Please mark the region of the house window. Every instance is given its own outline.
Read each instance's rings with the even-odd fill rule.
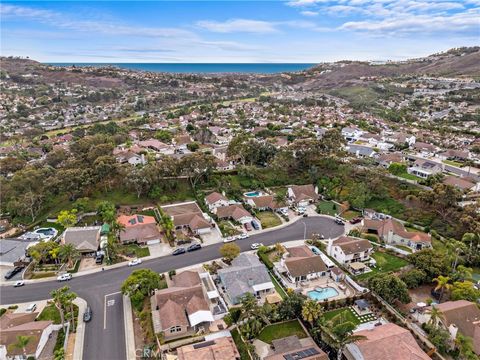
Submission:
[[[174,326],[176,327],[171,327],[170,329],[170,333],[181,332],[182,330],[181,326]]]

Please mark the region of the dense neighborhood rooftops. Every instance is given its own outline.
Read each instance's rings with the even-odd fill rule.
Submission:
[[[371,329],[359,331],[353,334],[366,337],[354,343],[347,345],[346,357],[350,360],[358,359],[359,352],[363,359],[367,359],[376,360],[380,359],[385,360],[430,360],[430,357],[420,348],[412,334],[406,329],[397,325],[392,323],[377,326]]]

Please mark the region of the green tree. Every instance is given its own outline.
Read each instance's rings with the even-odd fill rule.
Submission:
[[[70,269],[73,265],[74,260],[78,259],[80,257],[80,253],[73,244],[62,244],[58,249],[58,254],[59,258],[63,261],[67,261],[68,266]]]
[[[407,271],[400,276],[401,279],[406,285],[409,289],[415,288],[419,286],[425,282],[426,278],[426,273],[422,270],[416,269],[412,269]]]
[[[363,183],[356,183],[354,187],[350,189],[350,191],[347,197],[347,199],[349,202],[354,208],[361,209],[365,208],[366,203],[371,199],[371,193],[367,186]]]
[[[102,218],[102,221],[111,225],[116,221],[116,209],[114,204],[108,201],[101,201],[97,207],[97,211],[98,215]]]
[[[433,327],[437,327],[438,323],[438,321],[443,319],[444,318],[443,314],[439,308],[435,306],[431,306],[430,313],[429,311],[430,317],[429,322],[427,323]]]
[[[64,210],[60,212],[57,218],[58,223],[59,223],[65,228],[71,227],[77,224],[77,209],[73,209],[69,211],[68,210]]]
[[[311,299],[308,299],[308,300],[304,302],[302,309],[302,318],[309,323],[312,328],[314,323],[318,319],[323,315],[323,309],[319,302],[316,301]]]
[[[21,349],[25,358],[27,357],[27,353],[26,348],[30,342],[31,341],[33,340],[33,336],[16,335],[16,342],[12,344],[9,345],[10,351],[14,350],[15,349]]]
[[[460,359],[463,360],[478,360],[478,356],[475,354],[474,349],[473,342],[472,338],[463,335],[459,333],[458,333],[456,338],[455,340],[455,344],[459,351]]]
[[[280,319],[284,320],[288,320],[302,317],[302,311],[304,302],[307,300],[306,296],[296,293],[291,293],[288,297],[281,302],[278,307],[278,314]]]
[[[169,144],[171,143],[173,138],[173,135],[170,131],[166,130],[158,130],[155,134],[155,138],[165,143]]]
[[[415,268],[424,271],[427,275],[427,281],[430,281],[434,278],[440,275],[445,275],[449,274],[451,270],[448,259],[446,258],[445,254],[433,249],[426,249],[414,253],[409,255],[408,259]]]
[[[220,247],[219,251],[222,257],[228,261],[231,261],[239,255],[241,250],[239,246],[237,244],[233,243],[226,243]]]
[[[327,328],[331,335],[332,334],[333,343],[337,350],[337,359],[341,360],[342,358],[343,351],[346,345],[367,338],[364,336],[356,335],[352,334],[354,329],[355,331],[356,325],[349,321],[345,321],[345,317],[342,312],[334,317],[327,323]]]
[[[51,295],[55,306],[58,310],[60,315],[61,321],[62,326],[65,327],[65,308],[69,294],[68,296],[69,291],[69,287],[68,286],[64,286],[64,287],[51,291],[50,295]]]
[[[148,296],[152,295],[154,290],[160,288],[160,284],[161,278],[159,274],[149,269],[142,269],[133,271],[130,275],[124,282],[121,287],[122,294],[129,296],[131,300],[133,305],[137,310],[141,311],[143,304],[144,299]]]
[[[407,168],[405,164],[399,163],[391,163],[389,167],[388,166],[388,170],[391,174],[396,175],[398,176],[407,172]]]
[[[457,281],[453,283],[450,289],[450,296],[451,300],[465,300],[475,302],[480,298],[480,290],[474,287],[474,283],[470,281]]]
[[[371,290],[375,292],[386,301],[392,305],[396,299],[403,303],[407,303],[411,301],[408,291],[407,287],[404,282],[395,275],[390,273],[384,274],[378,274],[370,278],[368,282],[368,285]]]
[[[450,282],[450,278],[446,276],[439,275],[438,277],[433,279],[433,281],[437,284],[435,288],[435,291],[441,290],[440,291],[439,303],[442,300],[445,290],[447,290],[451,289],[452,285],[448,282]]]

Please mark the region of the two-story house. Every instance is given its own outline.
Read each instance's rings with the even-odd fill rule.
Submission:
[[[368,240],[364,239],[356,238],[348,236],[342,236],[335,240],[330,239],[328,243],[327,250],[327,254],[332,257],[338,262],[343,265],[356,262],[361,262],[368,261],[372,252],[373,252],[373,247]]]

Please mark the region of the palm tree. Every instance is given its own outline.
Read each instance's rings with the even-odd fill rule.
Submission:
[[[332,339],[336,348],[338,349],[337,354],[337,359],[341,360],[342,358],[343,351],[346,345],[367,338],[364,336],[358,335],[354,335],[353,331],[356,327],[356,325],[349,321],[344,321],[346,320],[345,313],[341,311],[341,313],[333,317],[327,324],[327,331]]]
[[[28,344],[29,344],[33,337],[31,336],[18,335],[16,338],[17,340],[17,342],[10,345],[10,349],[22,349],[24,357],[26,358],[27,356],[27,352],[26,348]]]
[[[65,287],[60,288],[52,291],[50,294],[52,297],[55,306],[58,310],[60,315],[61,321],[62,326],[64,327],[65,323],[65,318],[64,309],[66,301],[66,295],[69,289],[66,285]]]
[[[441,292],[440,291],[439,303],[442,300],[445,290],[449,290],[452,286],[453,285],[449,284],[450,278],[446,276],[439,275],[438,277],[433,279],[433,281],[437,283],[437,287],[436,285],[435,290],[436,291],[440,290]]]
[[[59,258],[63,261],[67,261],[68,267],[69,268],[71,268],[73,264],[73,261],[77,259],[80,255],[79,251],[76,248],[73,244],[65,244],[60,246],[58,254]]]
[[[70,318],[72,321],[72,329],[75,329],[75,320],[74,305],[73,301],[77,298],[77,294],[73,292],[70,292],[65,294],[65,306],[68,306],[70,309]]]
[[[125,230],[125,226],[116,221],[113,221],[111,224],[111,228],[114,235],[115,233],[115,236],[119,236],[121,232]]]
[[[459,265],[456,270],[456,277],[461,280],[471,280],[472,278],[473,273],[473,269],[465,266],[463,265]]]
[[[302,318],[310,324],[310,327],[313,327],[314,322],[323,315],[323,310],[319,302],[310,299],[306,301],[305,301],[302,308]]]
[[[437,327],[438,321],[439,320],[444,318],[443,314],[440,309],[434,306],[432,306],[430,312],[430,318],[428,322],[428,324],[433,326],[436,327]]]
[[[461,335],[463,334],[458,333],[454,343],[459,350],[460,355],[460,359],[465,360],[473,360],[478,359],[477,355],[474,352],[473,342],[471,337],[465,336]]]

